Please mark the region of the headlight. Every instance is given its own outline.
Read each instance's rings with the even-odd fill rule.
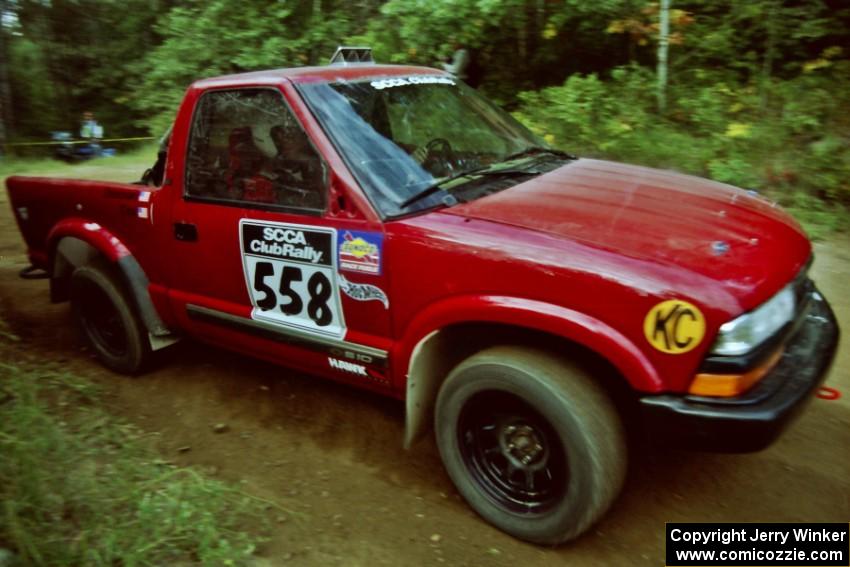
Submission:
[[[732,356],[741,355],[749,352],[771,336],[794,318],[795,298],[792,286],[788,285],[766,302],[754,310],[722,325],[719,330],[718,336],[711,350],[711,354]]]

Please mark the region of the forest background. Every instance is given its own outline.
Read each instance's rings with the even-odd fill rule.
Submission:
[[[217,0],[205,1],[142,0],[0,0],[0,140],[7,160],[45,150],[11,144],[49,140],[51,130],[78,131],[81,113],[92,110],[110,137],[157,136],[166,129],[188,84],[199,78],[256,69],[324,64],[339,44],[371,45],[379,62],[439,65],[460,45],[470,53],[469,81],[556,146],[574,153],[680,170],[768,193],[790,209],[815,233],[847,226],[850,185],[850,5],[846,0],[673,0],[671,5],[635,0],[438,0],[310,0],[300,1]],[[661,12],[669,21],[667,62],[658,65]]]

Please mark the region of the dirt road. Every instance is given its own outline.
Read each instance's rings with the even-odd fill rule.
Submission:
[[[768,450],[754,455],[718,455],[669,452],[640,448],[632,456],[629,478],[622,496],[605,519],[587,535],[572,544],[553,549],[536,547],[514,540],[484,523],[462,502],[444,472],[432,440],[426,439],[408,453],[401,448],[403,412],[399,403],[201,345],[185,344],[177,347],[155,371],[138,379],[125,379],[106,372],[80,348],[69,321],[68,306],[49,304],[46,281],[24,281],[16,273],[28,263],[3,190],[0,194],[0,314],[22,338],[27,350],[45,359],[58,361],[106,386],[110,408],[143,429],[158,435],[160,449],[174,462],[200,465],[219,477],[243,483],[250,492],[275,499],[296,512],[279,517],[261,563],[272,565],[592,565],[663,565],[665,522],[779,521],[850,521],[850,347],[846,333],[828,384],[845,393],[839,401],[814,400],[802,417]],[[815,280],[832,303],[846,332],[850,332],[850,237],[844,235],[816,245]],[[134,178],[136,171],[101,173],[77,167],[79,176]],[[228,423],[229,431],[215,434],[213,424]],[[192,447],[183,454],[177,448]]]

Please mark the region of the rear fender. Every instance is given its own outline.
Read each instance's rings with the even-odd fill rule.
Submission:
[[[100,257],[117,267],[138,310],[139,314],[151,337],[151,342],[154,349],[165,346],[171,333],[157,313],[148,291],[149,280],[138,262],[125,245],[109,231],[97,223],[87,221],[83,219],[65,219],[56,225],[48,235],[49,264],[51,279],[51,300],[55,302],[67,301],[69,289],[68,283],[72,272],[77,267],[91,263]]]

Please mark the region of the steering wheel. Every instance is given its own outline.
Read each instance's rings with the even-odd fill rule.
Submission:
[[[427,152],[423,165],[430,172],[439,176],[443,176],[451,174],[457,165],[457,161],[450,143],[447,139],[440,137],[432,139],[426,143],[425,148]]]
[[[447,139],[441,137],[437,137],[432,139],[426,143],[426,149],[429,153],[444,154],[448,154],[453,153],[450,143]]]

